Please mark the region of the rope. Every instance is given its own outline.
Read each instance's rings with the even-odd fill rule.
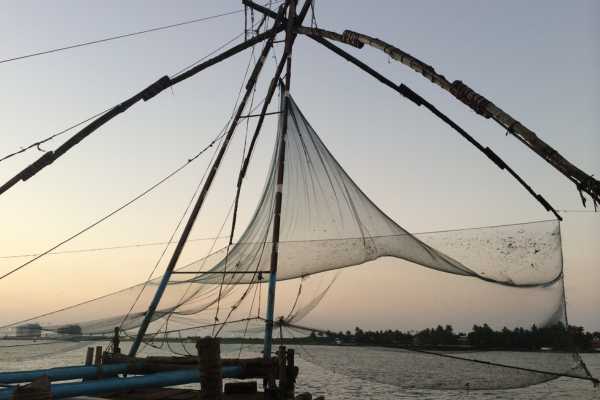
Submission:
[[[242,338],[246,338],[249,323],[254,306],[258,291],[259,291],[260,287],[260,282],[256,282],[254,285],[255,288],[248,314],[248,319],[246,322],[244,329]],[[243,343],[241,343],[239,353],[237,358],[241,358],[241,354],[243,350]]]
[[[92,252],[125,249],[132,248],[156,246],[168,244],[169,245],[176,243],[175,241],[164,242],[148,242],[104,247],[86,248],[51,252],[47,255],[53,255],[68,254]],[[31,257],[37,256],[41,253],[31,253],[29,254],[24,254],[0,256],[0,259]],[[224,239],[229,237],[227,236],[222,236],[218,237],[210,237],[189,239],[188,242],[201,241],[205,241],[219,239]]]
[[[170,77],[174,78],[178,76],[192,68],[205,60],[209,57],[221,50],[238,39],[245,35],[245,31],[238,34],[226,42],[209,53],[188,66],[178,71]],[[267,17],[263,17],[263,18],[256,28],[258,31],[263,24],[266,18]],[[277,0],[275,4],[284,1],[282,0]],[[255,29],[255,25],[252,25],[252,29]]]
[[[102,115],[112,109],[114,107],[111,107],[90,117],[73,125],[54,134],[46,138],[33,143],[14,152],[0,158],[0,162],[4,161],[19,154],[23,153],[33,148],[38,148],[38,150],[43,151],[40,147],[43,144],[71,130]]]
[[[212,327],[216,325],[222,325],[223,323],[216,324],[214,323],[210,323],[208,324],[203,324],[190,327],[183,328],[164,331],[163,333],[169,334],[174,333],[183,332],[197,329],[208,328]],[[250,318],[246,318],[235,320],[234,320],[227,322],[227,324],[231,324],[249,321],[253,320],[257,320],[260,319],[256,317],[252,317]]]
[[[302,293],[302,289],[305,277],[303,275],[300,279],[300,283],[299,284],[297,293],[293,304],[286,318],[284,319],[288,320],[291,320],[292,315],[298,304],[300,297]]]
[[[585,210],[567,209],[560,209],[556,211],[560,213],[592,213],[600,215],[600,213],[596,210]]]
[[[232,222],[231,230],[225,258],[224,270],[225,273],[227,271],[227,266],[229,254],[229,250],[233,242],[233,238],[235,229],[235,222],[237,214],[238,202],[234,200],[233,209],[234,216]],[[255,69],[256,67],[256,63],[254,55],[255,49],[253,45],[251,55],[247,64],[243,79],[239,89],[238,99],[240,95],[248,76],[253,59],[255,62]],[[217,305],[214,320],[218,322],[218,317],[222,292],[226,274],[224,273],[219,286],[219,290],[217,298]],[[244,155],[246,147],[249,122],[247,118],[246,122],[246,126],[244,143],[244,147],[242,155],[242,162],[240,166],[240,172],[243,165]],[[254,85],[251,98],[250,100],[249,109],[252,109],[252,105],[254,100],[254,96],[256,92],[256,86]]]
[[[514,366],[505,364],[461,357],[449,354],[440,353],[433,351],[418,349],[411,346],[402,345],[388,346],[373,346],[376,347],[399,349],[424,354],[433,355],[447,358],[476,363],[486,365],[506,368],[554,376],[555,377],[566,377],[591,381],[596,386],[600,381],[597,379],[590,376],[588,377],[579,376],[568,373],[560,373],[540,370],[538,369]],[[286,321],[278,321],[280,324],[301,330],[308,331],[313,331],[325,334],[328,332],[320,329],[306,327],[287,323]]]
[[[141,247],[164,245],[165,244],[173,244],[176,242],[142,242],[133,244],[104,247],[86,248],[52,252],[46,255],[54,255],[78,253],[113,250]],[[483,226],[442,230],[426,231],[411,233],[415,235],[432,234],[459,231],[505,227],[540,223],[549,222],[553,222],[556,220],[538,220],[528,222],[507,224]],[[28,254],[6,255],[0,257],[0,259],[31,257],[40,255],[40,253],[30,253]],[[228,239],[229,235],[225,236],[221,236],[200,238],[189,239],[188,242],[199,241],[206,241],[220,239]],[[556,210],[560,212],[588,213],[595,213],[594,211],[588,210]],[[335,238],[314,240],[315,241],[332,240],[353,240],[362,238],[354,237],[356,238],[334,239]],[[371,236],[371,238],[398,236],[402,235],[385,235],[383,236]],[[295,241],[284,241],[282,243],[291,243]],[[305,240],[308,241],[314,241],[312,240]]]
[[[253,47],[253,51],[249,60],[244,77],[242,80],[231,114],[226,127],[232,122],[237,108],[246,79],[253,57],[254,51]],[[191,287],[192,283],[191,280],[185,291],[180,298],[177,304],[169,314],[166,319],[167,325],[170,318],[171,318],[175,310],[179,307],[184,304],[183,300]],[[218,233],[217,237],[221,236],[221,233],[230,214],[233,207],[233,204],[232,204]],[[188,302],[194,298],[198,294],[199,290],[198,290],[185,302]],[[214,248],[216,244],[216,239],[212,245],[210,249],[208,254],[210,254]],[[205,309],[211,305],[211,302],[203,308]],[[204,265],[206,258],[204,258],[202,265]]]
[[[181,216],[176,227],[173,231],[168,242],[167,243],[171,243],[185,216],[188,212],[202,185],[206,177],[214,159],[217,153],[216,149],[196,188],[193,195],[189,201],[184,212]],[[141,289],[129,310],[120,323],[120,329],[129,316],[151,279],[151,278],[158,266],[168,247],[168,244],[165,247],[148,278],[144,283]],[[218,136],[222,139],[231,120],[231,117],[221,130]],[[169,318],[171,317],[167,317],[166,324],[168,327]],[[217,238],[213,242],[213,247],[216,242]],[[222,143],[220,141],[219,147]]]
[[[163,258],[170,244],[173,240],[176,233],[181,226],[185,218],[201,188],[202,183],[203,183],[217,152],[216,148],[211,159],[211,162],[207,166],[197,186],[184,211],[178,221],[167,242],[168,244],[164,246],[163,250],[155,264],[146,281],[143,285],[128,311],[120,323],[119,328],[122,328],[123,324],[126,320],[139,300],[143,292],[147,286]],[[219,136],[223,135],[225,131],[225,128],[220,132]]]
[[[116,214],[142,198],[177,174],[188,166],[216,143],[223,135],[221,134],[208,145],[184,163],[147,189],[133,198],[91,224],[45,251],[28,261],[0,276],[0,281],[48,254],[54,250],[78,237]]]
[[[33,148],[43,151],[40,147],[43,144],[75,128],[100,116],[113,109],[115,105],[86,119],[56,133],[44,139],[35,142],[9,154],[0,158],[0,162],[25,152]],[[180,70],[171,76],[173,78],[187,71],[205,60],[229,45],[241,37],[244,33],[240,33],[216,48],[192,64]],[[47,51],[43,52],[0,61],[0,63],[12,61],[37,55],[46,54],[49,52],[64,50],[73,47],[67,47],[62,49]],[[154,30],[165,29],[172,27],[199,22],[203,19],[197,19],[164,27],[154,28]],[[153,31],[151,28],[150,30],[143,31],[133,34],[139,34]],[[109,40],[112,40],[123,37],[127,37],[129,35],[123,35]],[[89,44],[98,43],[103,40],[87,43]],[[218,16],[213,16],[211,17],[204,17],[207,18],[215,18]],[[282,2],[279,0],[274,3]],[[73,46],[77,48],[81,46]],[[236,12],[242,12],[240,10]],[[225,15],[230,15],[226,13]]]
[[[107,42],[116,40],[140,35],[153,32],[170,29],[196,23],[203,22],[214,19],[241,13],[244,10],[240,9],[239,10],[231,11],[213,15],[175,23],[167,25],[155,27],[129,33],[107,37],[95,40],[85,42],[81,42],[56,48],[39,51],[32,53],[5,59],[0,60],[0,64],[52,53],[58,52],[81,47]]]

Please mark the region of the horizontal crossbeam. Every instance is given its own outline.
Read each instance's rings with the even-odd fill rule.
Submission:
[[[244,115],[239,118],[248,118],[259,117],[262,115],[266,116],[271,115],[276,115],[282,113],[279,111],[275,111],[277,112],[269,112],[262,114],[254,114]]]
[[[174,271],[171,273],[176,274],[225,274],[223,275],[232,274],[232,275],[239,274],[265,274],[271,272],[269,271],[264,271],[260,270],[262,271],[189,271],[191,272],[185,271]]]

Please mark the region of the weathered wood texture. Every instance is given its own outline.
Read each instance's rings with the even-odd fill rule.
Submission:
[[[314,35],[352,45],[359,48],[366,44],[384,52],[393,59],[407,66],[450,93],[460,101],[485,118],[491,118],[516,137],[541,157],[558,170],[575,184],[580,193],[585,192],[592,198],[595,208],[600,201],[600,182],[577,167],[565,158],[561,154],[540,138],[532,131],[492,102],[459,80],[451,82],[444,76],[435,71],[433,67],[396,47],[380,39],[356,32],[347,30],[341,34],[320,29],[302,27],[297,30],[302,34]],[[582,200],[585,206],[585,200],[582,194]]]

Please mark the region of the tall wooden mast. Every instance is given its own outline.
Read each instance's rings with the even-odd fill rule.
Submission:
[[[542,158],[574,183],[580,194],[584,207],[586,203],[583,193],[587,193],[592,200],[595,208],[600,204],[600,181],[586,173],[568,160],[531,130],[488,99],[459,80],[450,81],[443,75],[438,73],[434,68],[406,52],[378,38],[372,37],[362,33],[346,30],[341,34],[323,29],[299,27],[299,31],[304,34],[338,41],[361,49],[365,44],[384,52],[393,59],[405,65],[448,92],[458,100],[486,119],[492,119]]]
[[[285,48],[286,71],[285,82],[282,86],[282,108],[280,118],[282,118],[281,129],[279,140],[279,145],[276,163],[276,184],[275,203],[273,216],[272,245],[270,264],[271,262],[268,286],[268,293],[265,328],[264,349],[264,356],[265,360],[271,359],[272,343],[272,337],[274,321],[274,307],[275,299],[278,262],[278,249],[280,233],[280,226],[283,191],[282,193],[285,165],[285,152],[288,120],[289,104],[289,93],[291,74],[291,61],[293,41],[293,32],[296,15],[296,0],[290,0],[288,11],[288,18],[286,31]]]
[[[296,29],[302,22],[308,13],[312,0],[305,0],[300,12],[296,14],[297,0],[288,0],[288,13],[284,53],[281,61],[277,68],[275,76],[269,89],[271,96],[275,84],[285,65],[286,69],[285,82],[282,89],[283,105],[280,116],[282,121],[280,142],[276,159],[277,171],[276,193],[273,217],[272,245],[266,315],[264,344],[263,355],[265,360],[271,360],[273,326],[274,322],[274,311],[278,262],[278,251],[283,192],[282,193],[285,165],[285,150],[289,105],[289,92],[291,77],[291,58],[293,45],[297,35]],[[247,0],[243,0],[244,4],[255,8],[255,4]],[[271,11],[259,5],[260,12]],[[262,114],[266,113],[264,108]]]
[[[529,129],[482,95],[476,92],[461,81],[450,82],[442,75],[436,72],[434,68],[411,55],[380,39],[371,37],[364,34],[347,30],[342,34],[328,30],[302,26],[297,23],[296,32],[316,38],[335,40],[361,49],[366,44],[383,51],[393,59],[404,64],[447,91],[474,111],[484,117],[495,121],[574,183],[581,196],[584,207],[586,202],[583,193],[587,193],[593,201],[595,208],[600,204],[600,181],[585,172],[570,162],[558,152]],[[255,3],[251,0],[242,0],[244,4],[274,19],[276,14],[271,10]]]
[[[252,93],[255,84],[269,52],[272,47],[277,31],[275,29],[267,40],[259,58],[246,85],[246,90],[243,98],[238,107],[235,115],[208,176],[183,231],[151,303],[145,315],[134,342],[129,353],[130,356],[135,356],[150,323],[163,295],[171,275],[176,265],[187,240],[213,181],[229,143],[245,108],[246,104]],[[285,7],[281,7],[275,22],[275,26],[279,25],[284,12]]]

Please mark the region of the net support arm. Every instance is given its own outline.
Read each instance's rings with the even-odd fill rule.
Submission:
[[[484,154],[501,169],[505,170],[515,178],[545,209],[553,213],[559,221],[563,219],[559,214],[546,200],[542,195],[538,194],[511,168],[497,155],[488,147],[484,147],[479,143],[462,128],[425,99],[420,96],[404,84],[397,85],[393,82],[366,64],[320,36],[314,35],[308,35],[309,37],[358,67],[381,82],[399,93],[403,96],[410,100],[418,106],[424,106],[440,119],[451,127]]]
[[[297,35],[296,28],[301,25],[308,11],[312,0],[306,0],[299,14],[296,16],[296,0],[291,0],[288,16],[286,32],[286,38],[284,54],[281,61],[285,60],[286,70],[285,82],[281,83],[282,93],[281,135],[276,162],[276,186],[275,201],[273,213],[272,245],[271,249],[270,268],[265,327],[265,331],[263,355],[266,361],[271,359],[273,329],[274,323],[274,312],[278,263],[278,251],[283,194],[283,188],[285,165],[285,155],[289,105],[289,94],[291,79],[291,69],[293,45]],[[272,385],[273,381],[268,381],[267,384]]]
[[[6,182],[0,188],[0,196],[20,181],[26,181],[43,169],[52,163],[91,134],[111,120],[126,111],[132,106],[142,100],[147,101],[154,97],[166,89],[193,76],[207,68],[231,57],[261,42],[286,28],[284,24],[275,24],[273,28],[229,49],[214,57],[194,67],[187,71],[172,78],[168,76],[164,76],[140,92],[114,107],[84,127],[54,151],[49,151]]]
[[[402,63],[451,94],[478,114],[488,119],[492,119],[513,135],[574,183],[581,195],[582,200],[585,207],[585,199],[582,192],[586,193],[592,198],[595,208],[600,201],[600,182],[574,165],[532,131],[492,102],[459,80],[451,82],[429,65],[396,47],[380,39],[346,29],[342,34],[315,28],[299,27],[300,33],[338,41],[361,49],[365,44],[382,51],[398,62]]]
[[[246,90],[221,146],[192,211],[190,215],[163,276],[141,324],[134,342],[129,353],[130,356],[135,356],[150,323],[163,295],[171,275],[176,265],[202,206],[211,186],[230,141],[245,108],[247,102],[250,97],[259,75],[263,67],[278,31],[272,30],[271,35],[267,40],[258,60],[254,67],[246,86]],[[283,5],[279,10],[279,15],[282,16],[285,8]],[[275,25],[279,25],[279,19]]]

